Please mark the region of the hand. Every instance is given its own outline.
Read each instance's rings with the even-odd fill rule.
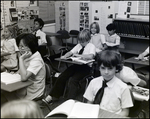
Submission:
[[[137,59],[139,60],[143,60],[144,59],[144,55],[142,54],[140,54]]]
[[[66,59],[66,57],[65,56],[61,56],[60,59]]]
[[[20,56],[23,60],[28,58],[32,56],[32,55],[31,51],[26,51],[25,53]]]

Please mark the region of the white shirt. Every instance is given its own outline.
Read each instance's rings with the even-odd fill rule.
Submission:
[[[38,40],[38,44],[41,45],[44,43],[47,43],[46,38],[46,34],[42,31],[39,29],[36,33],[36,37],[40,37]]]
[[[149,53],[149,46],[145,51],[148,53]]]
[[[84,50],[82,54],[93,54],[95,57],[96,52],[96,48],[92,43],[89,43],[85,46]],[[78,44],[70,51],[74,54],[79,53],[79,52],[82,48],[81,44]]]
[[[24,89],[25,91],[26,89],[27,93],[24,98],[27,99],[31,100],[38,97],[42,96],[44,92],[45,86],[45,82],[46,72],[45,65],[41,56],[39,52],[37,52],[33,54],[29,59],[25,59],[24,64],[25,62],[25,66],[27,69],[27,71],[29,71],[33,73],[33,75],[28,79],[34,82],[33,83],[33,84]],[[21,93],[20,91],[19,93]]]
[[[105,40],[105,36],[102,34],[93,34],[95,35],[91,34],[91,38],[90,42],[94,44],[96,48],[96,52],[99,52],[103,50],[103,45],[102,45]]]
[[[100,109],[103,109],[117,114],[121,112],[123,108],[128,108],[133,106],[132,98],[130,92],[130,91],[127,86],[127,84],[126,84],[116,77],[114,75],[114,78],[108,82],[107,81],[107,86],[104,90],[104,94],[102,100],[100,104]],[[95,78],[92,80],[91,81],[85,92],[83,96],[90,101],[93,102],[97,92],[98,92],[98,91],[102,86],[102,81],[104,80],[102,76]]]
[[[119,37],[116,33],[110,36],[110,35],[107,36],[105,42],[103,43],[106,43],[108,47],[109,45],[111,47],[120,45],[120,35]]]

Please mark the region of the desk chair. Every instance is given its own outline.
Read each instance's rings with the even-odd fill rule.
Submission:
[[[79,31],[77,30],[70,30],[69,34],[72,39],[72,44],[70,45],[74,46],[75,44],[74,45],[73,41],[76,37],[77,41],[78,44],[78,40],[77,37],[79,33]]]
[[[44,94],[40,97],[33,100],[36,101],[36,102],[43,99],[44,98],[48,95],[48,89],[47,85],[49,84],[51,89],[52,87],[52,83],[51,70],[48,64],[46,62],[45,64],[46,72],[45,85]],[[49,110],[50,111],[51,111],[50,107],[48,106],[50,105],[46,105]],[[42,107],[41,105],[40,107]]]
[[[66,51],[67,53],[68,49],[66,47],[57,45],[52,45],[52,42],[50,37],[46,35],[47,45],[48,49],[48,53],[49,59],[50,61],[51,54],[57,55],[56,52],[57,51],[61,52],[60,53],[60,58]],[[61,61],[60,63],[59,61],[58,68],[59,69]]]

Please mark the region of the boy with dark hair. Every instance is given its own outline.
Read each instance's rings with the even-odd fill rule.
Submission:
[[[108,32],[108,36],[106,36],[106,39],[104,43],[103,42],[104,48],[104,49],[113,50],[117,50],[118,52],[118,48],[120,44],[120,35],[119,37],[116,33],[116,26],[112,23],[111,23],[107,25],[106,28]]]

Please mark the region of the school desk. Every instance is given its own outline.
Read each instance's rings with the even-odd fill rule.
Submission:
[[[137,57],[130,57],[132,58],[125,59],[124,62],[129,63],[133,64],[132,65],[132,68],[134,71],[135,67],[134,65],[136,64],[141,65],[149,66],[149,60],[144,60],[144,61],[136,59],[135,58]]]
[[[21,82],[18,82],[10,84],[7,84],[7,85],[1,82],[1,90],[9,92],[12,92],[20,89],[28,86],[33,84],[33,82],[29,80],[24,82],[19,81]]]

